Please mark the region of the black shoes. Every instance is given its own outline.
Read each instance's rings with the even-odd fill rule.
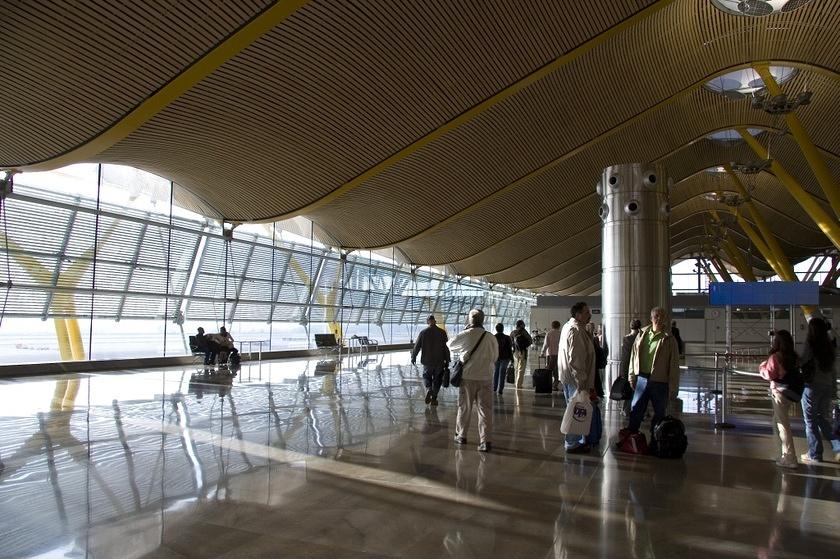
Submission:
[[[436,397],[432,397],[430,404],[432,406],[438,406],[438,401]]]
[[[454,441],[456,444],[463,445],[467,443],[467,439],[457,434],[454,437]]]
[[[489,442],[482,442],[478,447],[478,451],[481,452],[490,452],[491,450],[491,443]]]
[[[425,398],[425,402],[427,405],[431,403],[433,398],[433,397],[431,389],[428,389]]]
[[[566,454],[588,454],[591,450],[591,446],[588,444],[584,444],[573,448],[566,450]]]

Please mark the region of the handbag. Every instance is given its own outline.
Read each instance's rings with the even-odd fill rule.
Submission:
[[[613,383],[611,387],[609,397],[610,399],[619,401],[632,399],[634,392],[627,378],[623,376],[618,376]]]
[[[485,331],[470,351],[462,359],[464,360],[459,359],[452,368],[450,379],[450,385],[456,387],[460,387],[463,375],[463,368],[464,366],[483,339],[487,332]]]
[[[511,362],[508,366],[507,370],[506,371],[506,383],[511,384],[515,383],[515,369],[513,363]]]
[[[577,390],[573,396],[568,401],[561,425],[561,432],[565,434],[574,435],[589,435],[592,421],[593,409],[590,401],[588,392]]]

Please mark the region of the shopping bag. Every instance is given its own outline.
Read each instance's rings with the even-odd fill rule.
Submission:
[[[589,435],[592,419],[592,405],[591,405],[588,392],[577,390],[567,403],[567,407],[561,425],[561,432],[565,434],[576,435]]]

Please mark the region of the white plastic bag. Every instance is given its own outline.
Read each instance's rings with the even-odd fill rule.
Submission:
[[[585,435],[589,434],[592,420],[592,406],[590,402],[588,392],[577,390],[567,404],[561,425],[561,432],[565,434],[578,435]]]

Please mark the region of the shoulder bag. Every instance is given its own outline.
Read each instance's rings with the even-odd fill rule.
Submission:
[[[460,387],[463,375],[463,368],[466,363],[479,345],[487,333],[485,330],[479,339],[470,351],[462,360],[460,359],[456,362],[452,368],[450,378],[450,385],[456,387]]]

